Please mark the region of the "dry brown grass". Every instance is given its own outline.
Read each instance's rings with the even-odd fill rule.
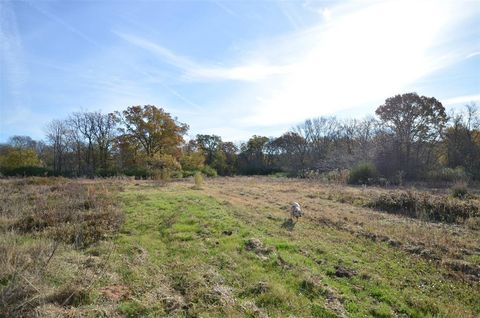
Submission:
[[[89,270],[85,260],[85,255],[75,250],[85,248],[105,238],[112,236],[120,227],[123,221],[123,215],[115,202],[111,186],[101,182],[87,182],[71,181],[61,178],[32,178],[28,179],[0,180],[0,268],[0,316],[13,317],[42,316],[71,307],[77,307],[89,302],[89,287],[98,277],[96,270]],[[67,255],[75,255],[73,259]]]

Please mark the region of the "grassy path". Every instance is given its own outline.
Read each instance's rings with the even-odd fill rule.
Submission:
[[[180,183],[161,187],[149,185],[129,186],[120,195],[126,214],[126,223],[116,242],[111,264],[112,275],[103,283],[116,282],[128,286],[130,295],[118,303],[118,310],[126,316],[231,317],[405,317],[473,317],[480,314],[480,301],[478,297],[478,287],[451,277],[448,272],[432,263],[405,253],[382,242],[374,242],[305,218],[295,225],[285,222],[285,215],[275,207],[270,208],[241,205],[225,196],[215,197],[202,190],[192,190],[188,185]]]

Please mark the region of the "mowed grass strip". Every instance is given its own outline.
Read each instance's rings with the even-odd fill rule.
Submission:
[[[120,196],[126,215],[125,225],[115,242],[117,246],[111,264],[111,271],[119,275],[103,282],[128,285],[129,294],[117,303],[117,310],[125,316],[232,317],[366,317],[396,317],[400,316],[419,317],[474,317],[480,315],[480,302],[478,298],[478,284],[462,281],[434,263],[408,254],[381,242],[374,242],[328,226],[304,219],[290,227],[285,220],[286,215],[277,208],[268,209],[236,204],[212,196],[201,190],[194,190],[188,185],[180,183],[166,186],[129,186]]]

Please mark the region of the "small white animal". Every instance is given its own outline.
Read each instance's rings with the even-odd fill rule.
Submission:
[[[299,203],[295,202],[293,202],[291,206],[291,210],[290,212],[292,220],[294,217],[297,221],[298,219],[298,218],[302,216],[302,212]]]

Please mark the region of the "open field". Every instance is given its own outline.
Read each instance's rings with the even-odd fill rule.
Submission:
[[[42,179],[32,182],[14,180],[2,181],[0,201],[0,257],[1,315],[7,316],[172,317],[480,317],[480,230],[477,223],[478,214],[451,219],[449,223],[434,223],[411,217],[368,207],[372,199],[395,190],[327,185],[304,180],[264,177],[236,177],[206,180],[201,189],[194,189],[192,180],[165,183],[148,181],[78,181],[58,180],[44,184]],[[288,208],[291,201],[300,202],[305,214],[296,224],[288,220]],[[478,207],[478,200],[473,197],[467,203]],[[449,194],[436,193],[440,198]]]

